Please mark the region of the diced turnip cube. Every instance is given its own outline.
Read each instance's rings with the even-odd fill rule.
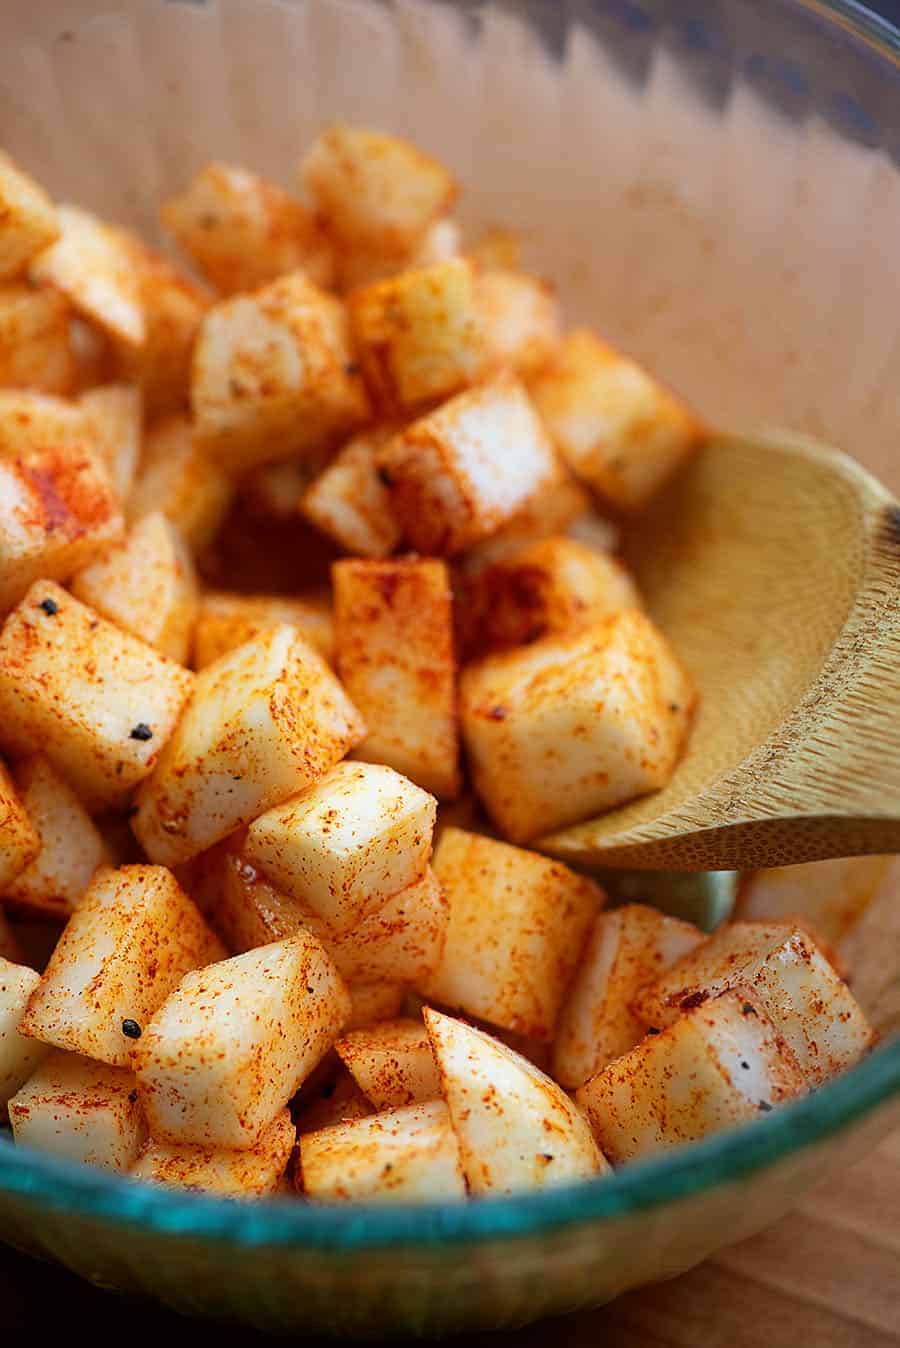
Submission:
[[[124,1172],[130,1169],[146,1140],[146,1127],[138,1100],[133,1073],[76,1054],[54,1051],[47,1057],[9,1103],[10,1122],[16,1142],[64,1158],[111,1171]]]
[[[365,1095],[378,1111],[434,1100],[441,1095],[437,1068],[429,1037],[423,1022],[410,1019],[400,1019],[385,1022],[352,1032],[337,1042],[336,1051]]]

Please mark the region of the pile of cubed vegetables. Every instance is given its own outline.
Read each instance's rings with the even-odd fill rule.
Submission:
[[[757,1117],[847,1068],[869,1049],[874,1035],[825,944],[793,917],[730,922],[711,935],[642,903],[607,908],[600,885],[541,852],[548,835],[666,785],[684,752],[697,702],[690,674],[646,612],[636,583],[612,552],[615,518],[636,513],[703,439],[700,421],[651,376],[588,329],[565,330],[553,287],[522,269],[516,235],[498,229],[468,241],[452,213],[458,189],[445,167],[400,138],[340,125],[323,132],[303,159],[298,196],[242,168],[211,162],[160,213],[181,264],[76,205],[55,204],[22,168],[0,155],[0,1093],[15,1143],[148,1181],[248,1199],[278,1193],[317,1202],[458,1200],[569,1183]]]

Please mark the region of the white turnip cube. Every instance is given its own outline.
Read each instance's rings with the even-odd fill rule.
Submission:
[[[384,1022],[351,1032],[336,1043],[336,1051],[360,1088],[378,1112],[433,1100],[440,1097],[440,1081],[428,1033],[422,1020],[400,1019]]]
[[[459,1148],[444,1102],[436,1100],[371,1115],[301,1135],[298,1179],[306,1196],[316,1202],[363,1201],[374,1203],[411,1203],[465,1198],[466,1188],[460,1164]]]
[[[221,294],[230,295],[256,288],[288,272],[301,270],[318,285],[329,286],[334,274],[333,250],[327,237],[310,212],[280,187],[238,166],[213,161],[202,168],[182,193],[161,206],[161,221],[205,277]]]
[[[255,1147],[263,1133],[336,1041],[351,1009],[348,993],[322,946],[306,933],[238,955],[187,975],[158,1012],[134,1047],[132,1060],[151,1134],[158,1141],[240,1149]]]
[[[368,387],[377,406],[385,413],[399,413],[434,399],[444,399],[476,382],[484,368],[484,349],[476,301],[475,272],[471,262],[459,257],[427,267],[408,271],[352,291],[347,300],[352,337]]]
[[[197,584],[192,555],[175,527],[161,512],[144,516],[132,526],[123,542],[74,576],[71,588],[76,597],[122,629],[142,639],[163,655],[181,664],[187,663],[197,609]]]
[[[35,448],[12,459],[0,459],[0,609],[9,609],[21,599],[31,584],[39,579],[68,580],[75,572],[91,562],[123,535],[124,524],[119,505],[105,469],[97,456],[85,445],[80,449],[60,448]]]
[[[600,553],[575,540],[558,534],[524,547],[508,559],[494,563],[468,577],[459,588],[456,600],[457,626],[465,652],[475,656],[533,642],[545,636],[590,626],[612,613],[642,606],[636,583],[621,563],[610,555]]]
[[[594,1139],[588,1121],[560,1087],[525,1058],[478,1029],[427,1008],[423,1013],[438,1067],[442,1090],[459,1144],[461,1162],[470,1193],[477,1196],[548,1188],[601,1174],[609,1168]]]
[[[33,862],[41,850],[41,840],[36,821],[31,818],[13,780],[4,764],[0,761],[0,814],[3,824],[0,834],[0,892],[5,893],[9,887]]]
[[[305,903],[336,936],[349,930],[368,912],[378,909],[387,899],[422,878],[431,855],[436,806],[434,798],[400,774],[382,764],[340,763],[304,793],[271,809],[250,824],[243,850],[250,862],[258,865],[279,889]]]
[[[157,654],[151,647],[114,627],[51,581],[37,581],[8,618],[0,635],[0,738],[21,751],[37,746],[90,809],[116,805],[153,768],[189,696],[194,674]]]
[[[430,225],[450,208],[457,189],[447,169],[404,139],[367,129],[338,124],[321,133],[308,152],[302,166],[302,178],[332,234],[344,244],[402,256],[421,243]]]
[[[445,828],[435,851],[434,871],[449,903],[449,920],[441,965],[418,986],[424,997],[509,1030],[537,1039],[552,1039],[562,1003],[594,918],[605,896],[594,882],[545,857],[461,829]]]
[[[393,767],[441,799],[456,796],[460,783],[452,598],[447,565],[436,560],[360,561],[347,559],[333,565],[335,654],[339,676],[367,724],[368,735],[357,751],[357,757]]]
[[[583,328],[569,333],[556,355],[535,378],[530,387],[532,398],[553,440],[573,472],[613,505],[623,509],[637,509],[649,499],[699,442],[704,432],[696,417],[640,367]]]
[[[60,205],[56,212],[62,235],[31,263],[31,275],[36,281],[56,287],[87,320],[95,324],[112,338],[130,348],[141,348],[145,342],[146,328],[142,300],[139,254],[134,241],[122,231],[103,222],[86,211],[72,205]]]
[[[133,865],[117,869],[99,868],[62,933],[22,1021],[22,1032],[43,1042],[123,1068],[129,1064],[131,1049],[155,1013],[189,970],[200,968],[224,954],[222,947],[170,872],[161,866]]]
[[[33,1073],[48,1051],[46,1046],[19,1033],[19,1025],[31,995],[40,980],[40,975],[32,969],[12,962],[0,955],[0,1120],[5,1117],[8,1102]]]
[[[640,904],[628,904],[597,916],[560,1016],[553,1053],[553,1076],[568,1089],[580,1086],[617,1057],[633,1048],[645,1036],[645,1025],[631,1010],[631,1002],[644,985],[705,939],[694,925]]]
[[[488,363],[501,368],[507,365],[526,379],[538,372],[555,350],[561,340],[561,313],[554,287],[539,278],[509,269],[487,269],[477,275],[475,291],[477,312],[481,327]]]
[[[15,1142],[63,1158],[110,1171],[125,1172],[130,1169],[145,1142],[146,1130],[132,1072],[74,1054],[56,1051],[50,1054],[8,1104]]]
[[[8,618],[0,635],[0,738],[20,749],[38,747],[91,810],[120,803],[135,784],[151,772],[181,713],[192,686],[192,674],[156,653],[151,647],[111,625],[51,581],[38,581]]]
[[[140,792],[133,828],[147,855],[163,864],[176,864],[195,856],[275,805],[315,783],[365,735],[361,718],[321,656],[290,626],[284,624],[222,657],[196,675],[194,694],[154,772]]]
[[[665,786],[677,764],[688,732],[695,699],[692,685],[661,633],[640,610],[625,610],[583,630],[548,637],[529,646],[488,657],[464,670],[460,688],[462,726],[475,788],[502,833],[513,841],[523,842]]]
[[[392,432],[382,430],[363,433],[346,445],[306,490],[301,501],[301,511],[316,527],[335,541],[344,551],[361,557],[380,558],[389,556],[400,544],[400,530],[394,517],[389,492],[380,477],[376,461],[377,451]]]
[[[196,442],[191,423],[187,416],[176,414],[159,420],[150,427],[145,438],[137,476],[127,502],[126,513],[130,524],[150,513],[161,512],[176,525],[187,543],[199,554],[213,540],[230,508],[234,489],[229,479]]]
[[[126,503],[133,485],[140,455],[143,432],[143,408],[140,391],[136,386],[121,383],[103,385],[84,392],[76,403],[84,415],[86,428],[91,446],[106,468],[114,492],[120,504]]]
[[[34,286],[22,280],[0,284],[0,388],[23,388],[39,390],[49,394],[67,394],[72,392],[77,378],[77,367],[70,340],[69,324],[70,308],[64,297],[58,291]]]
[[[233,473],[243,473],[260,464],[293,457],[345,436],[368,417],[368,399],[352,355],[345,309],[339,300],[316,287],[297,271],[253,292],[216,303],[205,315],[194,350],[191,399],[197,439],[220,465]]]
[[[328,599],[316,595],[300,598],[277,595],[250,595],[208,591],[201,596],[194,635],[194,668],[200,670],[239,646],[284,623],[292,624],[330,663],[334,653],[333,625]]]
[[[634,998],[635,1010],[646,1025],[666,1026],[687,1007],[699,1005],[738,982],[754,988],[767,1012],[790,1047],[810,1083],[816,1085],[855,1064],[874,1043],[874,1033],[851,991],[806,930],[792,924],[736,922],[722,927],[713,936],[690,951]]]
[[[464,551],[507,525],[528,502],[554,483],[559,478],[555,451],[521,383],[506,374],[457,396],[405,428],[379,451],[379,465],[391,485],[392,508],[409,544],[423,554],[453,555]]]
[[[153,1140],[148,1143],[131,1169],[131,1177],[142,1181],[227,1197],[251,1200],[274,1195],[286,1171],[295,1142],[296,1130],[287,1109],[279,1113],[264,1131],[255,1147],[242,1151],[198,1145],[168,1144]]]
[[[18,274],[34,256],[54,242],[59,237],[60,227],[58,217],[50,199],[40,186],[4,153],[0,151],[0,281]]]
[[[96,869],[111,859],[104,840],[78,797],[44,757],[34,756],[20,761],[14,768],[14,778],[25,810],[40,839],[40,850],[34,860],[3,892],[5,901],[29,910],[67,918],[85,893]]]
[[[739,986],[683,1015],[661,1033],[645,1038],[639,1045],[607,1066],[576,1092],[576,1100],[586,1112],[600,1146],[615,1165],[700,1139],[759,1117],[804,1090],[803,1074],[792,1052],[767,1015],[760,999],[747,985]]]

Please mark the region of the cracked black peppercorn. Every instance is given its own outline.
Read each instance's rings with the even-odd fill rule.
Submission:
[[[131,739],[139,741],[149,741],[152,737],[152,729],[146,723],[140,722],[131,729],[130,736]]]
[[[53,616],[57,614],[59,610],[57,602],[51,598],[48,597],[41,602],[40,607],[48,616]]]
[[[142,1034],[141,1026],[133,1019],[127,1018],[122,1021],[122,1033],[127,1037],[131,1039],[139,1039]]]

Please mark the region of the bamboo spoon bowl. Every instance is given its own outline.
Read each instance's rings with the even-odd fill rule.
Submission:
[[[673,778],[663,790],[540,841],[540,846],[571,863],[656,870],[755,869],[833,857],[900,851],[900,507],[885,488],[853,459],[799,435],[772,431],[758,438],[715,435],[625,536],[625,559],[634,568],[653,615],[697,679],[701,701],[689,746]]]

